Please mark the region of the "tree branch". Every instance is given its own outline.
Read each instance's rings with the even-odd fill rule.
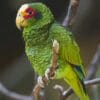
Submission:
[[[72,25],[75,21],[75,19],[77,11],[79,4],[80,0],[70,0],[70,1],[67,13],[65,17],[63,23],[62,21],[62,25],[66,27],[71,26],[72,26]]]
[[[3,84],[1,82],[0,85],[0,93],[14,100],[34,100],[33,97],[34,96],[27,96],[19,94],[16,93],[11,91],[7,90]]]
[[[1,82],[0,84],[0,93],[14,100],[36,100],[32,97],[34,96],[27,96],[23,95],[10,91],[4,87],[4,86]],[[69,98],[69,94],[70,96],[73,92],[73,91],[70,87],[68,90],[64,91],[63,87],[59,85],[55,85],[54,88],[55,89],[59,91],[60,92],[60,96],[61,100],[65,100],[68,96]],[[85,81],[85,84],[87,87],[93,85],[100,84],[100,78],[96,78],[96,79]],[[40,98],[40,100],[41,100],[41,99]]]
[[[72,89],[70,88],[65,91],[62,91],[63,87],[59,85],[55,85],[54,88],[55,89],[59,91],[60,91],[60,97],[62,94],[62,98],[64,98],[60,100],[66,100],[66,98],[67,98],[73,93],[74,93]],[[86,81],[83,83],[87,86],[86,87],[93,85],[100,84],[100,78],[96,78],[96,79]]]
[[[97,71],[99,66],[98,65],[100,62],[100,44],[97,48],[97,50],[92,60],[89,68],[90,68],[88,74],[87,80],[93,79],[96,73],[96,71]]]

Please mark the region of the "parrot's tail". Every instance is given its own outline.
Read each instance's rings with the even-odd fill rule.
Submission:
[[[66,74],[64,80],[65,78],[65,80],[71,87],[75,93],[80,99],[81,100],[90,100],[85,88],[84,83],[84,82],[79,79],[76,74],[72,67],[70,65],[66,67]]]

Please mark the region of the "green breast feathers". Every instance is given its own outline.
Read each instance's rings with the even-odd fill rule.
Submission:
[[[38,32],[36,31],[38,30],[32,31],[32,28],[31,30],[31,35],[32,33],[31,37],[29,33],[30,31],[25,31],[24,29],[24,36],[23,36],[26,42],[26,53],[35,70],[39,75],[43,75],[44,74],[46,69],[50,66],[52,57],[52,46],[53,42],[51,42],[55,39],[59,42],[60,46],[59,54],[59,58],[58,62],[61,69],[65,64],[66,64],[70,62],[77,65],[81,64],[81,62],[79,54],[79,49],[77,45],[73,39],[71,38],[73,38],[70,32],[67,32],[67,30],[63,28],[63,27],[58,24],[55,23],[51,25],[50,29],[48,29],[48,31],[43,30]],[[44,36],[41,37],[41,36],[43,32]],[[39,34],[35,36],[34,34]],[[46,36],[44,35],[47,34]],[[40,39],[41,38],[43,39]]]
[[[29,59],[32,64],[32,66],[33,66],[35,71],[40,75],[44,75],[46,69],[50,66],[52,55],[52,50],[50,45],[49,44],[47,45],[42,45],[31,47],[33,48],[27,47],[26,49],[26,53]]]

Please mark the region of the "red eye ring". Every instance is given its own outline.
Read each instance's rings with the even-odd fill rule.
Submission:
[[[24,17],[25,19],[29,19],[36,16],[36,10],[32,8],[28,8],[24,11],[28,14],[25,16]]]

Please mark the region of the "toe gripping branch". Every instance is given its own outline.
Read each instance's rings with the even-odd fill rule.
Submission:
[[[40,91],[47,85],[50,80],[50,79],[54,79],[56,69],[58,68],[58,62],[57,64],[58,59],[59,55],[58,57],[59,51],[59,44],[57,40],[53,40],[53,44],[52,49],[53,47],[53,53],[51,61],[51,66],[45,71],[45,75],[43,77],[39,76],[38,79],[38,81],[33,90],[32,95],[34,95],[35,99],[36,100],[41,100]]]

